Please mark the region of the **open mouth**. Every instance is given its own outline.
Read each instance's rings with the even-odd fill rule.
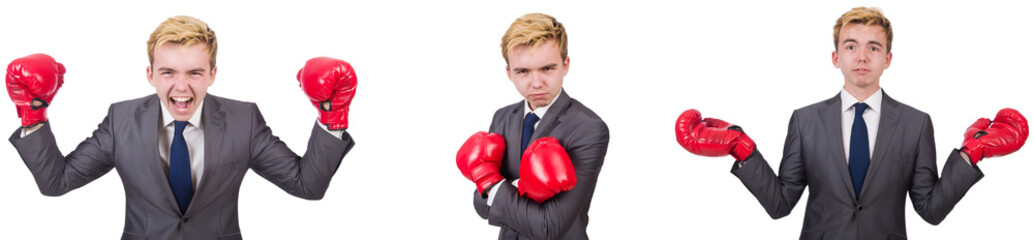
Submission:
[[[870,70],[865,68],[857,68],[853,70],[855,73],[861,74],[864,74],[870,72]]]
[[[171,97],[169,98],[169,102],[172,106],[176,112],[180,113],[184,113],[184,114],[188,112],[190,107],[193,102],[193,97],[185,97],[179,96],[181,97]]]

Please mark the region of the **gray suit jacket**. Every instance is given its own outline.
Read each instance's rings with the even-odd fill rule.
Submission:
[[[508,182],[501,182],[491,208],[486,203],[486,199],[481,197],[475,189],[473,196],[474,208],[481,217],[489,220],[490,224],[501,227],[499,239],[552,239],[588,239],[586,228],[588,221],[588,211],[599,173],[601,169],[609,142],[609,130],[606,124],[592,111],[576,100],[572,99],[562,90],[557,99],[541,119],[530,141],[544,137],[555,137],[568,153],[570,157],[577,176],[577,183],[572,190],[557,194],[552,198],[541,203],[519,196],[518,189]],[[524,114],[524,100],[500,109],[494,115],[489,131],[503,135],[506,142],[506,151],[500,171],[507,180],[519,179],[519,168],[522,154],[520,148]]]
[[[860,197],[856,199],[843,146],[841,100],[838,96],[794,111],[790,121],[778,177],[757,150],[740,168],[734,167],[732,171],[758,200],[773,219],[788,215],[800,198],[806,186],[809,186],[809,197],[800,239],[906,239],[904,209],[906,192],[910,196],[915,210],[924,220],[932,224],[939,224],[966,193],[983,175],[979,169],[966,163],[956,150],[950,153],[939,179],[936,165],[933,127],[929,115],[884,95],[876,142]]]
[[[122,239],[241,239],[237,210],[240,185],[249,168],[292,195],[307,199],[319,199],[323,197],[331,179],[344,156],[355,145],[347,131],[340,140],[314,124],[305,157],[299,157],[272,133],[255,104],[220,98],[210,94],[205,97],[202,116],[205,144],[205,170],[201,181],[185,214],[181,214],[172,193],[158,153],[158,141],[160,102],[156,95],[111,104],[106,117],[95,132],[66,157],[59,150],[49,124],[21,139],[19,129],[9,138],[34,176],[41,193],[50,196],[58,196],[80,187],[100,177],[114,168],[118,171],[124,185],[126,197],[125,224]]]

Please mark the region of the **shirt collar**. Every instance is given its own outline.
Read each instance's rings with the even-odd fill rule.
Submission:
[[[881,112],[883,93],[881,88],[867,98],[863,102],[868,105],[868,109],[872,109],[874,111],[878,114]],[[858,100],[844,89],[842,89],[840,93],[842,105],[842,112],[848,111],[856,103],[858,103]]]
[[[200,123],[203,108],[204,104],[204,100],[200,101],[198,111],[187,121],[192,125],[196,127],[201,128],[201,121]],[[162,127],[165,127],[171,125],[175,119],[171,115],[168,111],[167,107],[162,103],[160,101],[159,105],[161,106],[162,118],[163,123]]]
[[[554,97],[548,105],[541,107],[539,107],[533,111],[534,110],[531,110],[526,99],[524,102],[524,113],[526,116],[529,112],[533,112],[540,118],[541,118],[546,114],[548,110],[555,102],[559,97],[561,95],[559,94],[555,97]]]

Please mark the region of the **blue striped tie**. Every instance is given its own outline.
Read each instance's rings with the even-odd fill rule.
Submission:
[[[869,166],[870,159],[868,133],[866,124],[862,116],[868,105],[860,102],[854,104],[855,112],[850,141],[849,166],[853,184],[856,195],[856,200],[860,197],[867,170]]]
[[[174,121],[175,128],[174,136],[170,150],[169,161],[169,182],[174,195],[180,208],[181,215],[185,213],[193,196],[189,151],[183,135],[183,131],[188,123],[187,121]]]

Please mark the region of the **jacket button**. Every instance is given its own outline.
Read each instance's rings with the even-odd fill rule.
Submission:
[[[863,206],[862,205],[858,205],[856,208],[856,210],[860,212],[861,211],[863,210]]]
[[[184,217],[182,218],[182,222],[183,222],[185,223],[189,221],[189,217]]]

